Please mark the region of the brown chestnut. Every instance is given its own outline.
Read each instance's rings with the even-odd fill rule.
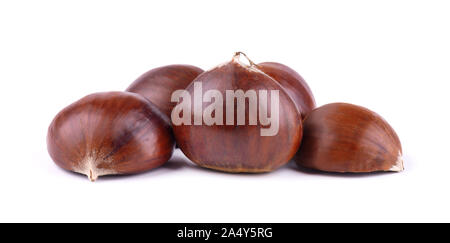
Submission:
[[[237,53],[231,61],[216,67],[199,75],[187,88],[185,93],[180,92],[179,102],[172,112],[172,122],[177,144],[188,158],[201,167],[228,172],[244,172],[249,173],[268,172],[274,170],[287,163],[296,152],[300,144],[302,135],[302,121],[301,116],[293,100],[280,84],[270,76],[266,74],[250,61],[250,65],[242,63],[238,58],[244,53]],[[176,122],[178,118],[181,122]]]
[[[166,116],[170,117],[171,112],[176,103],[172,103],[170,97],[175,90],[184,89],[200,74],[204,71],[197,67],[190,65],[169,65],[166,66],[155,68],[143,74],[128,87],[126,91],[140,94],[149,100],[159,108]]]
[[[291,97],[297,106],[301,113],[303,120],[309,112],[316,107],[316,103],[313,95],[311,90],[306,82],[296,71],[285,65],[279,63],[271,62],[265,62],[257,64],[258,69],[259,69],[270,76],[275,80],[279,82],[280,84],[286,91]]]
[[[402,150],[399,138],[395,132],[387,122],[379,115],[363,107],[344,103],[333,103],[325,105],[314,110],[307,116],[303,123],[304,129],[304,133],[301,147],[296,155],[294,159],[299,166],[330,172],[363,172],[386,171],[401,171],[404,169],[402,157]]]
[[[48,130],[47,142],[49,154],[57,165],[67,170],[87,175],[91,181],[95,181],[98,176],[118,174],[128,174],[141,172],[155,168],[165,163],[171,157],[174,147],[174,138],[167,118],[149,101],[137,94],[126,92],[106,92],[89,95],[70,105],[59,112],[52,122]]]

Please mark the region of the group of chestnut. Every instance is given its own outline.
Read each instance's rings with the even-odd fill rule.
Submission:
[[[402,151],[399,139],[395,132],[385,120],[377,114],[363,107],[345,103],[332,103],[317,108],[313,94],[305,81],[296,71],[280,63],[270,62],[255,64],[242,53],[238,51],[229,62],[206,71],[192,65],[170,65],[153,69],[145,73],[136,80],[123,92],[105,92],[88,95],[65,108],[57,114],[48,129],[47,142],[49,154],[56,164],[64,169],[86,175],[94,182],[99,176],[138,173],[159,167],[170,159],[175,149],[179,148],[193,162],[199,166],[215,170],[236,173],[251,173],[270,172],[293,160],[301,167],[329,172],[348,172],[353,173],[383,171],[403,171]],[[170,119],[172,110],[177,103],[171,102],[171,96],[175,90],[184,90],[193,93],[193,82],[202,82],[204,91],[211,89],[222,91],[229,89],[242,90],[256,89],[279,90],[280,114],[278,133],[274,136],[261,137],[257,126],[245,125],[238,126],[212,125],[173,125]],[[239,59],[244,55],[249,63],[244,63]]]

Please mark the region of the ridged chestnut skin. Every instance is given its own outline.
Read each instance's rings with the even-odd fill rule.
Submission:
[[[363,107],[345,103],[332,103],[318,108],[314,110],[308,115],[304,121],[304,135],[301,147],[296,155],[294,159],[299,166],[323,171],[334,172],[356,172],[393,171],[402,171],[404,168],[402,158],[402,150],[400,141],[396,133],[386,121],[379,115]]]
[[[190,65],[183,65],[171,65],[155,68],[143,74],[128,87],[126,91],[140,94],[149,100],[159,108],[166,116],[170,118],[171,112],[176,103],[171,103],[171,95],[176,90],[185,89],[197,76],[203,72],[203,70],[197,67]]]
[[[286,91],[291,97],[297,106],[301,113],[303,120],[308,113],[316,107],[315,99],[312,92],[310,88],[306,82],[296,71],[285,65],[279,63],[273,62],[264,62],[256,65],[262,71],[270,76],[275,80],[279,82],[280,84]]]
[[[87,175],[92,182],[99,176],[117,174],[129,174],[141,172],[155,168],[165,163],[171,157],[174,147],[174,138],[167,118],[149,101],[137,94],[126,92],[106,92],[92,94],[85,97],[63,109],[54,119],[49,127],[47,139],[48,152],[55,163],[63,169]]]
[[[194,82],[201,82],[204,93],[210,90],[219,90],[224,98],[223,119],[226,120],[226,90],[256,90],[267,90],[270,95],[270,90],[279,90],[279,130],[275,136],[260,136],[261,124],[249,125],[249,117],[248,100],[246,104],[245,114],[246,120],[245,125],[204,125],[181,125],[173,126],[177,144],[186,156],[195,163],[202,167],[225,172],[238,173],[253,173],[270,172],[284,165],[294,156],[300,145],[302,134],[302,123],[301,116],[293,101],[280,85],[279,83],[253,66],[248,66],[240,62],[236,56],[232,61],[205,72],[195,79],[186,89],[193,98]],[[203,103],[203,110],[211,103]],[[235,122],[237,115],[237,109],[234,109]],[[192,112],[190,120],[194,121],[194,113]],[[271,113],[270,104],[267,112]]]

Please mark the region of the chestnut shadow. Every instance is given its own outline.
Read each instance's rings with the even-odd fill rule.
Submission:
[[[89,181],[88,177],[85,175],[81,174],[71,171],[66,170],[60,167],[55,165],[57,169],[63,173],[67,174],[67,176],[70,176],[77,177],[81,180],[84,179],[85,181]]]
[[[199,171],[202,173],[208,173],[212,175],[220,176],[239,177],[260,177],[273,176],[278,172],[286,166],[283,166],[276,170],[269,172],[260,172],[256,173],[244,172],[230,172],[222,171],[204,167],[197,165],[193,162],[188,161],[190,162],[185,162],[187,167],[192,170]]]
[[[298,172],[310,175],[325,176],[331,177],[348,178],[358,178],[386,176],[397,174],[400,172],[383,171],[369,172],[360,173],[348,172],[344,173],[336,172],[326,172],[312,169],[304,167],[297,166],[295,162],[291,161],[288,165],[289,168]]]
[[[122,175],[108,175],[99,177],[95,183],[98,183],[102,181],[117,180],[121,180],[129,178],[149,176],[152,177],[162,175],[183,169],[188,170],[196,170],[201,172],[219,176],[242,177],[259,177],[272,176],[279,172],[282,170],[290,170],[310,175],[344,178],[361,178],[368,177],[387,176],[395,174],[400,174],[406,172],[382,172],[384,171],[367,173],[348,173],[324,172],[307,168],[297,166],[294,161],[291,161],[277,170],[272,172],[258,173],[230,173],[201,167],[184,158],[175,157],[170,159],[170,160],[160,167],[156,168],[152,170],[136,174]],[[88,176],[65,170],[57,166],[59,170],[71,176],[76,176],[87,181],[88,181]],[[414,166],[413,160],[408,156],[402,156],[407,170],[412,169]]]
[[[274,173],[274,171],[272,172],[260,172],[256,173],[244,172],[230,172],[222,171],[204,167],[202,167],[195,165],[191,165],[192,169],[198,170],[204,172],[204,173],[208,173],[216,175],[228,176],[233,177],[262,177],[275,174]]]
[[[139,173],[134,174],[116,175],[107,175],[99,177],[98,181],[103,180],[115,180],[140,177],[144,178],[145,177],[149,177],[149,178],[162,175],[162,176],[168,173],[172,173],[172,172],[187,168],[189,166],[186,161],[180,158],[171,158],[171,159],[161,166],[148,171],[146,171]]]
[[[148,171],[143,172],[134,174],[110,175],[101,176],[93,183],[100,183],[103,181],[124,180],[124,179],[141,177],[148,176],[150,177],[162,175],[175,171],[186,168],[191,167],[188,162],[180,158],[171,158],[170,160],[161,166]],[[59,167],[56,167],[61,171],[71,176],[75,176],[85,180],[89,181],[86,175],[81,174],[74,172],[65,170]]]
[[[145,177],[152,177],[161,175],[165,175],[167,173],[171,173],[172,171],[183,170],[199,171],[202,173],[208,173],[212,175],[219,176],[223,176],[238,177],[242,176],[249,177],[259,177],[266,176],[270,174],[273,175],[274,172],[256,173],[233,173],[215,170],[214,169],[206,168],[197,165],[186,158],[180,157],[172,158],[162,166],[149,171],[136,174],[122,175],[108,175],[99,177],[98,181],[101,180],[112,180],[121,179],[125,177],[136,177],[140,176]]]

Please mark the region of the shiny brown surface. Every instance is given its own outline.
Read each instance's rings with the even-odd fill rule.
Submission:
[[[299,109],[302,115],[302,118],[305,118],[310,111],[316,107],[316,103],[313,95],[311,90],[306,82],[297,72],[285,65],[279,63],[271,62],[266,62],[257,64],[258,68],[267,74],[280,83],[280,84],[286,91],[291,97]]]
[[[171,157],[174,146],[174,139],[169,123],[164,115],[151,103],[139,95],[126,92],[108,92],[89,95],[72,104],[64,109],[55,117],[48,130],[47,142],[49,154],[57,165],[67,170],[87,175],[93,181],[99,176],[111,174],[127,174],[140,172],[160,166]]]
[[[246,118],[246,125],[216,125],[208,126],[182,125],[173,127],[178,145],[187,157],[200,166],[212,169],[229,172],[243,172],[254,173],[271,171],[287,163],[296,152],[300,144],[302,133],[301,116],[292,100],[276,81],[259,71],[251,71],[246,67],[233,61],[203,73],[193,81],[201,82],[203,87],[203,93],[209,90],[219,90],[224,98],[224,119],[226,121],[225,90],[240,90],[246,91],[250,89],[257,90],[270,90],[279,90],[280,105],[279,128],[278,134],[274,136],[260,136],[261,125],[248,125],[249,112],[247,99]],[[193,83],[186,89],[193,97]],[[203,103],[203,110],[209,103]],[[194,113],[190,119],[194,120]],[[272,112],[269,105],[269,114]],[[234,112],[236,121],[236,108]]]
[[[161,67],[150,70],[142,75],[128,87],[126,91],[137,93],[148,99],[158,107],[166,116],[170,118],[170,114],[175,104],[171,102],[171,96],[173,91],[186,88],[197,76],[203,72],[203,70],[197,67],[189,65],[170,65]]]
[[[377,114],[365,108],[359,106],[343,103],[333,103],[318,108],[314,110],[308,115],[304,121],[304,134],[301,147],[294,160],[301,166],[324,171],[335,172],[362,172],[385,171],[399,171],[403,170],[403,162],[401,158],[402,149],[399,139],[395,132],[386,121]]]

